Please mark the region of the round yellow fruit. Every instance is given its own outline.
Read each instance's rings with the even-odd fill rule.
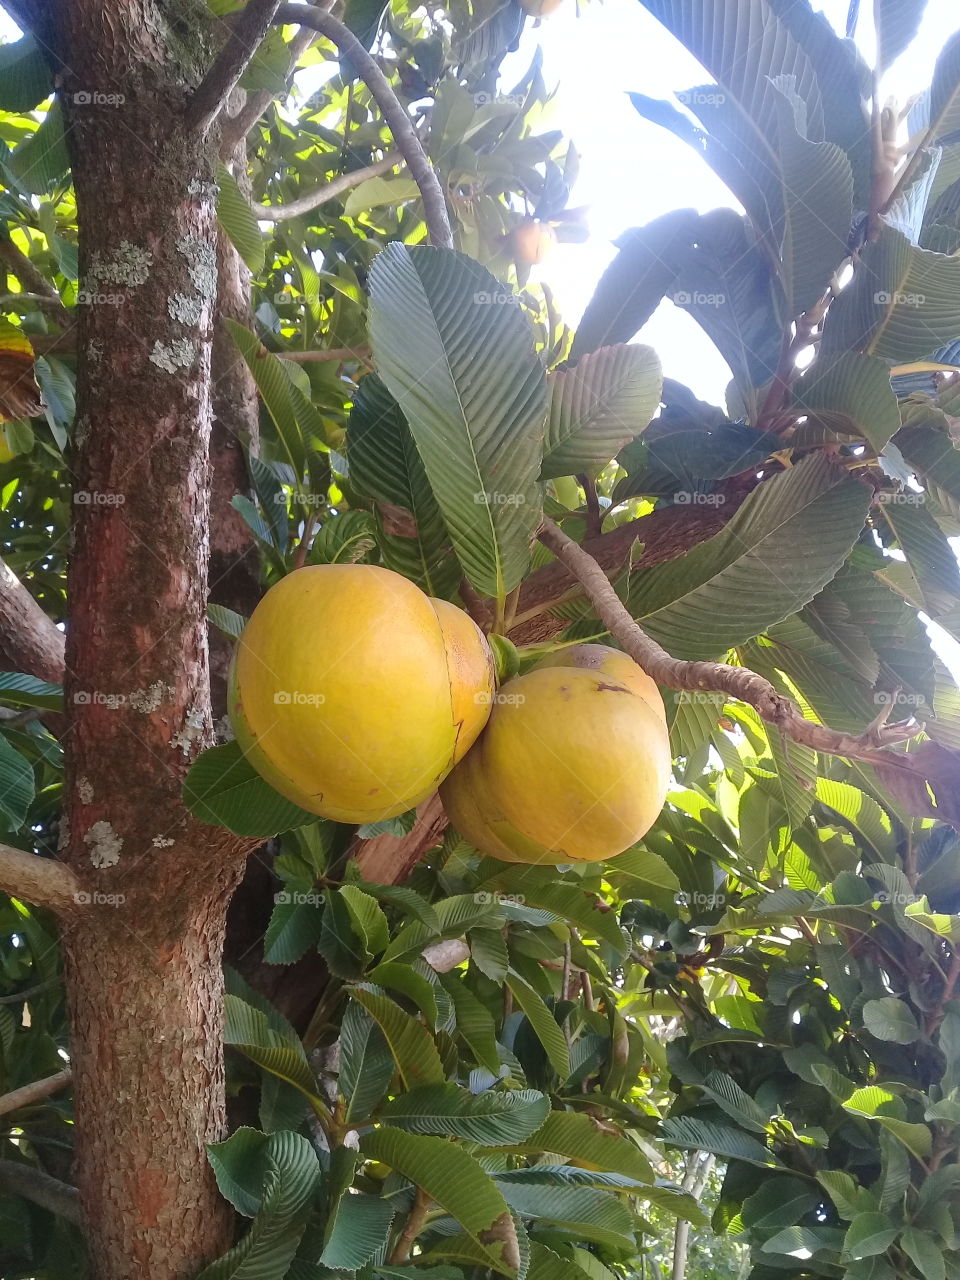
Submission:
[[[530,218],[526,218],[516,226],[511,234],[511,248],[514,260],[519,264],[530,266],[542,263],[550,252],[556,242],[556,234],[549,224]]]
[[[646,833],[662,809],[670,780],[671,758],[664,707],[656,684],[627,655],[604,646],[582,645],[550,655],[526,674],[507,682],[497,694],[494,710],[475,747],[439,789],[445,810],[458,831],[482,852],[507,862],[553,863],[606,860],[626,850]]]
[[[303,567],[284,578],[262,599],[238,641],[231,678],[230,715],[236,737],[253,766],[279,792],[311,813],[352,824],[380,821],[406,811],[430,794],[475,741],[488,719],[495,690],[493,656],[481,631],[470,617],[450,603],[431,599],[401,575],[376,566],[327,565]]]

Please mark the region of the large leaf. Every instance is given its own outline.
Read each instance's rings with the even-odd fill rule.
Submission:
[[[879,452],[900,428],[900,413],[896,396],[891,385],[889,366],[882,359],[844,351],[832,359],[817,360],[794,384],[793,393],[797,410],[830,430],[861,435]]]
[[[256,1159],[262,1179],[256,1216],[248,1232],[233,1249],[201,1272],[197,1280],[282,1280],[299,1247],[320,1182],[320,1168],[316,1154],[308,1140],[293,1132],[278,1132],[267,1137],[257,1153],[248,1142],[241,1153],[235,1149],[230,1153]],[[222,1188],[224,1184],[228,1142],[210,1150],[218,1153],[211,1158]],[[239,1186],[241,1174],[236,1170],[230,1177],[230,1185]],[[251,1207],[253,1197],[244,1192],[245,1212]]]
[[[688,1116],[679,1116],[666,1118],[662,1124],[663,1137],[668,1145],[707,1151],[731,1160],[739,1160],[762,1166],[778,1165],[777,1158],[754,1138],[731,1126]]]
[[[935,348],[960,337],[960,258],[949,257],[914,246],[902,232],[886,224],[878,241],[865,244],[852,282],[843,290],[828,313],[824,327],[821,354],[830,358],[852,349],[899,363],[919,360]]]
[[[517,1090],[509,1092],[486,1092],[474,1095],[454,1084],[421,1088],[396,1098],[381,1111],[381,1119],[412,1132],[460,1138],[484,1146],[510,1145],[523,1141],[541,1127],[549,1111],[549,1100],[541,1093],[531,1090]]]
[[[389,1199],[365,1194],[351,1194],[346,1187],[338,1199],[332,1217],[328,1222],[324,1247],[320,1260],[323,1265],[333,1269],[355,1271],[370,1261],[387,1240],[396,1207]]]
[[[654,1180],[653,1170],[640,1148],[611,1125],[599,1126],[591,1116],[578,1112],[551,1111],[542,1127],[525,1142],[517,1145],[519,1151],[527,1155],[546,1152],[564,1156],[586,1167],[617,1173],[648,1184]]]
[[[960,451],[956,448],[950,435],[934,426],[908,426],[898,432],[894,442],[906,461],[938,505],[951,516],[960,519]]]
[[[928,0],[878,0],[874,8],[877,39],[877,65],[880,70],[886,69],[908,46],[916,34]]]
[[[217,171],[217,182],[219,189],[217,200],[217,216],[220,224],[245,264],[254,275],[263,270],[265,256],[265,243],[258,224],[256,216],[232,174],[221,163]]]
[[[578,326],[570,356],[571,363],[575,363],[585,355],[601,348],[626,342],[645,324],[673,284],[682,259],[694,242],[699,219],[695,210],[683,209],[665,214],[642,227],[629,230],[618,241],[619,252],[602,276]]]
[[[453,551],[437,502],[428,484],[424,466],[400,408],[377,376],[370,374],[362,380],[356,394],[350,418],[348,441],[351,481],[358,491],[371,497],[375,504],[379,538],[384,564],[413,581],[431,596],[447,598],[458,583],[461,571]]]
[[[573,368],[555,372],[548,378],[548,416],[542,475],[543,479],[592,471],[607,464],[624,445],[641,433],[654,415],[660,402],[662,375],[659,359],[652,348],[639,345],[620,345],[601,349],[586,356]]]
[[[183,800],[188,809],[202,821],[211,825],[224,826],[236,834],[252,837],[269,837],[290,829],[315,822],[317,816],[301,809],[277,793],[256,772],[244,755],[238,743],[233,742],[208,749],[197,758],[183,783]]]
[[[53,92],[51,71],[40,47],[31,34],[0,46],[0,110],[14,112],[30,112]]]
[[[360,1150],[367,1158],[381,1161],[419,1187],[457,1221],[483,1250],[490,1266],[508,1276],[515,1275],[519,1267],[520,1255],[516,1229],[503,1195],[489,1176],[467,1152],[443,1138],[417,1135],[394,1128],[380,1128],[361,1138]]]
[[[238,996],[228,994],[225,998],[225,1019],[224,1042],[244,1054],[264,1070],[294,1086],[308,1098],[316,1110],[323,1112],[327,1108],[318,1093],[316,1082],[301,1043],[271,1026],[267,1015]]]
[[[350,996],[367,1011],[380,1027],[407,1087],[430,1084],[443,1084],[445,1077],[443,1067],[433,1039],[423,1026],[393,1001],[379,992],[362,986],[354,986],[349,989]]]
[[[570,1050],[565,1037],[552,1012],[538,992],[516,973],[508,973],[506,983],[540,1041],[551,1064],[562,1082],[570,1076]]]
[[[265,350],[256,335],[237,322],[227,318],[226,324],[232,337],[248,366],[289,460],[296,474],[304,473],[306,458],[302,431],[294,398],[295,388],[278,357]]]
[[[540,518],[541,498],[537,481],[541,466],[546,407],[544,372],[534,350],[532,330],[513,298],[495,278],[477,263],[452,251],[390,243],[375,259],[370,275],[370,336],[381,376],[405,414],[464,572],[477,590],[501,600],[522,580],[529,562],[529,549]]]
[[[574,1233],[576,1237],[616,1250],[633,1252],[635,1221],[629,1208],[608,1192],[592,1188],[539,1185],[511,1180],[509,1174],[497,1179],[497,1184],[511,1208],[522,1217],[553,1224]]]
[[[345,1102],[345,1121],[365,1120],[385,1094],[395,1069],[393,1055],[380,1027],[366,1010],[354,1002],[349,1002],[344,1012],[340,1030],[340,1058],[339,1091]]]
[[[791,615],[837,573],[861,531],[870,501],[870,492],[822,454],[814,454],[756,489],[721,533],[687,552],[682,559],[632,575],[628,607],[641,624],[675,656],[686,658],[713,658]],[[736,610],[728,608],[731,599],[737,602]]]

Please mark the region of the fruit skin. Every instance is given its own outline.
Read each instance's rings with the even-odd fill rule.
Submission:
[[[670,779],[671,759],[665,712],[656,684],[625,654],[604,646],[584,645],[552,654],[524,675],[502,686],[488,725],[472,751],[439,788],[446,812],[461,834],[483,852],[506,862],[551,863],[606,860],[624,851],[643,836],[656,819],[664,803]]]
[[[549,224],[528,218],[518,224],[511,234],[511,248],[515,261],[523,265],[530,266],[542,263],[550,252],[556,241],[555,233]]]
[[[260,602],[238,641],[231,674],[229,712],[236,737],[251,763],[276,790],[311,813],[350,823],[380,821],[406,811],[426,797],[470,747],[488,719],[494,692],[493,657],[479,628],[465,613],[444,601],[433,601],[400,574],[375,566],[327,565],[300,568],[277,583]]]

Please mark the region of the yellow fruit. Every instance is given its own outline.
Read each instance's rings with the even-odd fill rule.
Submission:
[[[556,234],[548,224],[527,217],[511,233],[511,248],[514,260],[520,264],[530,266],[542,263],[556,242]]]
[[[5,426],[0,426],[0,464],[4,464],[11,461],[16,455],[10,445]]]
[[[375,566],[329,565],[304,567],[281,580],[260,602],[238,642],[231,681],[230,714],[236,737],[256,770],[279,792],[308,811],[343,822],[378,822],[410,809],[429,794],[470,747],[488,719],[494,692],[493,658],[484,636],[467,614],[446,602],[432,600],[401,575]]]
[[[559,8],[563,0],[520,0],[521,6],[529,15],[540,18],[547,17]]]
[[[556,863],[614,858],[641,838],[657,818],[665,800],[670,778],[671,757],[663,703],[654,682],[626,655],[603,646],[585,645],[552,654],[526,674],[506,683],[499,691],[490,721],[473,749],[440,788],[447,815],[463,836],[483,852],[506,862]]]

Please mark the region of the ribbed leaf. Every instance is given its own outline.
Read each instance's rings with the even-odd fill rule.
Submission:
[[[960,130],[960,31],[949,37],[936,63],[930,94],[928,127],[931,131],[932,141],[937,142]]]
[[[885,70],[905,50],[916,34],[928,0],[879,0],[874,9],[877,37],[877,70]]]
[[[838,572],[861,530],[870,500],[869,492],[820,453],[758,486],[722,532],[688,552],[681,560],[632,575],[628,607],[641,624],[675,656],[686,658],[713,658],[793,613]],[[738,601],[736,611],[728,608],[730,599]]]
[[[508,973],[506,983],[541,1043],[549,1061],[562,1082],[570,1076],[570,1058],[569,1047],[564,1035],[553,1014],[537,991],[516,973]]]
[[[745,1161],[752,1164],[763,1166],[778,1165],[777,1158],[755,1139],[730,1126],[686,1116],[667,1117],[662,1123],[663,1140],[669,1145],[707,1151],[728,1159]]]
[[[289,460],[296,474],[304,474],[306,459],[302,434],[293,397],[293,385],[277,357],[264,349],[256,335],[242,325],[228,318],[226,323],[232,337],[248,366]]]
[[[571,363],[575,363],[587,354],[601,348],[626,342],[645,324],[673,284],[682,259],[694,242],[699,218],[693,209],[670,211],[642,227],[629,229],[617,241],[619,252],[604,272],[578,326],[570,356]]]
[[[849,783],[818,777],[816,785],[817,800],[846,819],[861,838],[873,848],[881,861],[893,860],[895,853],[895,843],[890,817],[873,798]]]
[[[903,233],[886,224],[878,241],[865,245],[854,278],[831,307],[824,326],[821,354],[831,359],[842,351],[857,350],[898,363],[921,359],[933,349],[960,337],[960,260],[913,246]]]
[[[321,1178],[317,1156],[309,1142],[293,1132],[277,1132],[266,1139],[261,1156],[263,1175],[259,1209],[249,1231],[233,1249],[201,1272],[197,1280],[282,1280],[299,1247]]]
[[[429,943],[447,937],[457,937],[473,926],[500,927],[504,922],[504,912],[489,894],[459,894],[433,903],[438,929],[433,929],[419,921],[409,923],[394,936],[384,955],[385,960],[401,958],[419,953]]]
[[[348,1002],[340,1028],[341,1046],[341,1061],[338,1089],[345,1102],[345,1121],[354,1122],[366,1119],[384,1096],[395,1069],[394,1059],[384,1035],[372,1017],[356,1002]]]
[[[221,605],[210,603],[207,607],[207,620],[219,629],[223,634],[235,639],[241,635],[246,622],[245,618],[240,613]]]
[[[261,1195],[264,1176],[264,1157],[269,1141],[268,1135],[245,1125],[237,1130],[226,1141],[207,1145],[208,1160],[214,1171],[220,1192],[240,1214],[253,1218],[261,1206]]]
[[[819,360],[795,382],[793,392],[797,410],[830,430],[861,435],[879,452],[900,428],[900,410],[891,383],[889,366],[880,358],[844,352],[829,360]]]
[[[660,361],[652,348],[639,345],[623,345],[603,348],[586,356],[574,368],[553,372],[548,379],[548,413],[542,479],[588,472],[607,464],[623,446],[642,432],[656,412],[660,402],[662,375]]]
[[[31,111],[53,92],[52,75],[43,53],[31,34],[0,46],[0,110],[20,113]]]
[[[349,993],[377,1022],[389,1046],[407,1088],[427,1084],[444,1083],[445,1075],[434,1041],[425,1028],[386,996],[363,986],[349,987]]]
[[[635,1220],[629,1208],[609,1192],[588,1188],[528,1185],[500,1177],[497,1184],[511,1208],[522,1217],[562,1226],[580,1238],[617,1250],[631,1250],[634,1245]]]
[[[380,1113],[384,1121],[413,1132],[460,1138],[484,1146],[512,1145],[523,1141],[541,1127],[550,1109],[549,1100],[541,1093],[531,1090],[520,1090],[499,1093],[490,1091],[474,1095],[454,1084],[417,1089],[390,1102]]]
[[[943,510],[956,518],[960,518],[960,450],[956,449],[950,436],[945,432],[926,426],[909,426],[897,433],[894,442],[931,496]]]
[[[910,500],[901,502],[889,501],[882,504],[882,514],[909,566],[916,589],[911,600],[955,635],[958,629],[957,606],[960,601],[960,573],[955,552],[943,531],[927,509],[923,500],[925,495],[908,492],[900,496]]]
[[[524,1144],[517,1144],[520,1152],[527,1154],[546,1152],[568,1157],[585,1167],[619,1173],[641,1182],[650,1183],[654,1180],[653,1169],[637,1145],[611,1127],[599,1127],[592,1117],[583,1113],[551,1111],[544,1125]]]
[[[264,937],[264,962],[268,964],[292,964],[301,958],[320,938],[322,923],[322,914],[315,903],[292,900],[290,894],[282,891],[277,897]]]
[[[361,1138],[360,1150],[367,1158],[381,1161],[418,1186],[456,1220],[482,1249],[490,1264],[502,1274],[515,1275],[519,1267],[520,1257],[516,1230],[504,1197],[490,1177],[467,1152],[443,1138],[416,1135],[393,1128],[380,1128]]]
[[[370,1261],[387,1240],[396,1207],[390,1200],[370,1195],[346,1193],[339,1196],[332,1221],[327,1223],[327,1234],[320,1262],[329,1268],[355,1271]]]
[[[216,208],[219,222],[243,261],[255,276],[263,270],[265,257],[265,242],[260,230],[256,216],[230,172],[221,163],[217,170],[217,182],[219,189]]]
[[[0,812],[8,819],[7,830],[15,830],[23,824],[35,794],[35,781],[33,768],[28,760],[8,742],[4,736],[0,734]]]
[[[544,909],[580,927],[586,936],[603,940],[619,955],[625,955],[629,948],[629,944],[620,926],[615,912],[608,909],[602,899],[572,884],[555,881],[539,883],[531,878],[524,882],[523,897],[525,905]],[[485,883],[506,893],[514,892],[514,882],[508,872],[501,882],[501,877]]]
[[[501,983],[506,976],[509,966],[509,958],[505,939],[501,931],[478,928],[470,931],[468,938],[471,950],[471,958],[481,972],[492,981]]]
[[[544,373],[533,347],[532,331],[502,284],[477,263],[451,251],[427,247],[409,248],[394,241],[379,253],[370,271],[370,336],[381,377],[403,410],[464,571],[476,589],[500,600],[521,581],[529,562],[529,548],[540,517],[541,499],[537,481],[541,466],[546,407]]]
[[[55,99],[37,130],[20,143],[10,156],[7,163],[22,188],[33,194],[44,195],[56,185],[65,181],[70,165],[65,136],[62,110],[59,100]]]
[[[301,1043],[284,1036],[270,1026],[266,1015],[237,996],[228,994],[225,998],[225,1019],[224,1042],[245,1055],[263,1069],[299,1089],[318,1110],[325,1110],[325,1104],[319,1096],[314,1076]]]
[[[491,1013],[458,975],[451,973],[440,975],[440,982],[454,1003],[457,1033],[469,1047],[477,1062],[496,1078],[500,1072],[500,1053],[496,1037],[496,1027]]]
[[[211,825],[223,826],[237,834],[253,837],[267,837],[316,821],[316,815],[308,813],[278,794],[255,771],[235,741],[206,750],[195,761],[183,783],[183,800],[188,809],[202,821]]]
[[[461,576],[436,499],[428,484],[424,467],[401,409],[376,374],[363,378],[355,396],[347,435],[352,485],[374,500],[378,524],[379,540],[385,566],[403,574],[431,595],[447,599]]]

